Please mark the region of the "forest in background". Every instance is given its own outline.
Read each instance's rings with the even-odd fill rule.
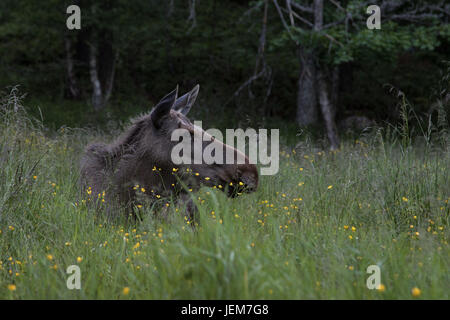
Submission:
[[[201,87],[199,100],[193,114],[209,121],[209,125],[236,127],[276,125],[310,129],[327,138],[332,149],[339,145],[339,137],[347,127],[381,126],[401,120],[399,91],[403,93],[417,117],[435,116],[437,106],[448,108],[448,74],[450,28],[448,23],[450,8],[444,1],[266,0],[251,1],[185,0],[145,0],[66,1],[52,0],[43,2],[20,0],[0,2],[0,87],[8,92],[10,86],[18,85],[34,115],[43,119],[46,126],[57,128],[61,126],[101,126],[112,119],[120,120],[148,109],[178,83],[183,93],[199,83]],[[67,7],[76,3],[81,9],[81,30],[70,30],[66,27]],[[381,10],[381,29],[368,29],[366,22],[369,17],[367,6],[377,4]]]

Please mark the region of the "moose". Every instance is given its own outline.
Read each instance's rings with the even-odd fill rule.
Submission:
[[[211,137],[202,142],[202,148],[206,148],[211,143],[219,143],[224,155],[230,152],[244,160],[240,162],[217,161],[213,163],[195,163],[174,165],[171,156],[171,150],[178,142],[171,139],[173,131],[180,128],[187,130],[192,137],[196,135],[208,135],[202,129],[192,124],[187,115],[196,100],[199,90],[198,84],[192,90],[178,98],[178,85],[174,90],[162,98],[158,104],[148,113],[133,119],[128,129],[111,144],[95,143],[87,146],[81,161],[81,186],[83,197],[91,203],[96,203],[97,207],[104,206],[109,217],[119,215],[121,211],[136,218],[133,208],[138,205],[136,193],[145,194],[152,203],[160,203],[162,199],[171,199],[186,206],[185,215],[194,220],[197,209],[190,195],[190,191],[196,191],[203,185],[216,188],[226,192],[230,198],[242,193],[255,191],[258,185],[258,174],[256,166],[250,163],[247,157],[238,150]]]

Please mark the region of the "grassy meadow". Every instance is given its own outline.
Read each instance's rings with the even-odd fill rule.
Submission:
[[[45,130],[40,122],[27,117],[13,95],[4,98],[0,110],[0,299],[449,299],[450,278],[449,217],[450,184],[449,175],[450,162],[449,133],[445,126],[436,124],[413,139],[406,118],[402,126],[378,129],[344,141],[337,152],[324,151],[301,136],[297,145],[283,145],[280,155],[280,170],[276,176],[261,176],[258,192],[231,199],[218,190],[203,188],[192,196],[198,204],[201,224],[195,231],[189,226],[178,208],[171,206],[172,214],[170,221],[155,219],[151,208],[143,208],[143,221],[135,223],[121,221],[107,221],[79,201],[79,159],[86,144],[93,140],[111,141],[113,135],[90,130],[63,127],[55,131]],[[69,290],[66,285],[68,275],[65,270],[71,265],[79,265],[81,272],[81,290]],[[369,265],[379,265],[382,286],[377,290],[369,290],[366,285]]]

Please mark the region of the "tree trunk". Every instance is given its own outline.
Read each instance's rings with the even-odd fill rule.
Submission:
[[[318,115],[316,95],[316,71],[313,52],[306,52],[301,49],[299,55],[301,62],[301,73],[298,81],[297,102],[297,113],[296,117],[298,125],[308,125],[317,123],[318,119]]]
[[[318,119],[318,113],[316,93],[316,77],[315,55],[314,51],[310,51],[306,52],[303,48],[300,48],[301,72],[298,83],[297,104],[297,123],[301,125],[308,125],[317,123]],[[313,31],[321,31],[323,24],[323,0],[314,0],[314,24]]]
[[[323,0],[314,0],[314,31],[321,31],[323,26]]]
[[[322,114],[325,122],[327,134],[328,138],[330,142],[330,146],[331,150],[338,149],[340,144],[337,132],[337,129],[335,119],[335,110],[331,101],[329,95],[328,87],[324,72],[319,67],[317,70],[317,76],[318,92],[319,102]]]
[[[103,97],[101,84],[100,80],[98,76],[97,61],[97,49],[93,43],[90,46],[89,56],[90,78],[93,89],[92,96],[92,103],[95,111],[98,111],[102,109],[104,105],[103,101]]]
[[[325,69],[321,64],[316,67],[316,76],[318,95],[321,112],[325,122],[326,130],[330,145],[331,150],[338,149],[340,144],[337,132],[337,128],[335,120],[335,116],[336,112],[333,104],[337,98],[334,92],[331,93],[331,100],[330,97],[330,92],[327,83]],[[314,0],[314,31],[319,32],[323,29],[323,0]],[[338,69],[333,70],[333,78],[337,77],[338,73]],[[333,91],[336,90],[333,86]]]
[[[66,94],[68,98],[73,99],[80,99],[80,91],[76,79],[74,69],[74,62],[72,44],[72,40],[67,34],[65,37],[66,65],[66,73],[67,89]]]
[[[105,81],[105,87],[104,104],[106,104],[109,100],[111,96],[115,75],[115,68],[118,58],[118,51],[116,51],[113,55],[114,57],[110,67],[109,73]]]
[[[112,34],[108,32],[104,32],[102,35],[102,40],[99,46],[100,50],[98,57],[99,57],[98,71],[99,75],[100,82],[102,87],[103,98],[102,102],[105,106],[110,99],[112,92],[115,75],[115,71],[116,63],[118,59],[118,50],[115,50],[113,46],[113,39]]]

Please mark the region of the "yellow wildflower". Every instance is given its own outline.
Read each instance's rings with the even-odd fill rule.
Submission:
[[[419,297],[421,294],[421,290],[419,288],[415,287],[411,290],[411,292],[414,298],[415,297]]]

